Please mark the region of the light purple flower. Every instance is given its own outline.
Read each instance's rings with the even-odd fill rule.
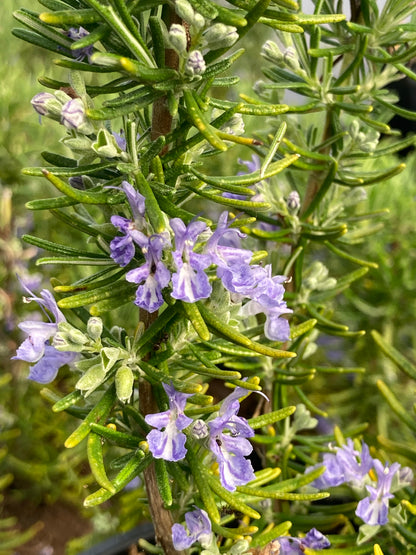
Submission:
[[[187,394],[176,391],[172,385],[162,384],[165,391],[169,399],[169,410],[160,413],[145,415],[145,422],[156,428],[149,433],[146,438],[149,445],[149,449],[155,458],[160,458],[166,460],[175,462],[181,460],[185,457],[187,450],[185,446],[186,436],[182,431],[192,423],[192,419],[185,415],[184,412],[187,398],[192,394]]]
[[[206,511],[198,508],[194,511],[185,513],[185,519],[189,534],[187,532],[184,526],[176,523],[172,527],[172,538],[175,549],[179,551],[182,550],[187,549],[194,543],[198,541],[203,547],[208,548],[211,542],[212,534],[212,529],[211,522]]]
[[[172,253],[174,263],[177,271],[172,276],[172,284],[173,286],[172,297],[190,303],[209,297],[212,291],[212,287],[204,271],[211,263],[211,256],[194,252],[193,249],[200,234],[206,230],[206,223],[194,220],[187,227],[180,218],[175,218],[169,221],[175,235],[175,249]]]
[[[328,539],[320,532],[313,527],[305,536],[304,538],[295,538],[288,536],[282,536],[278,538],[280,545],[280,555],[304,555],[304,548],[306,547],[318,550],[329,548],[331,544]]]
[[[121,187],[113,187],[121,190],[125,193],[133,215],[134,221],[121,216],[115,215],[111,217],[111,223],[125,235],[121,237],[115,237],[110,244],[110,255],[116,263],[123,267],[127,265],[132,259],[135,253],[134,243],[141,246],[143,242],[143,235],[137,228],[144,228],[145,222],[144,216],[145,212],[145,197],[138,192],[129,182],[123,181]]]
[[[83,61],[86,56],[89,62],[94,49],[93,45],[90,45],[83,48],[76,49],[72,50],[72,54],[74,58],[75,58],[79,61]],[[75,41],[85,37],[89,35],[88,31],[82,27],[77,28],[70,28],[66,33],[69,38]]]
[[[376,487],[367,485],[366,488],[371,495],[363,499],[357,504],[356,515],[360,517],[366,524],[373,525],[387,525],[388,519],[389,499],[394,497],[390,490],[393,477],[400,469],[400,464],[394,463],[389,467],[388,465],[384,466],[378,459],[373,459],[374,467],[377,473],[378,481]]]
[[[266,317],[264,332],[268,339],[278,341],[287,341],[290,337],[290,330],[288,321],[280,317],[284,314],[292,313],[293,311],[287,307],[286,303],[283,299],[285,290],[282,284],[286,281],[286,276],[271,276],[271,265],[267,265],[264,269],[264,276],[255,289],[249,295],[251,300],[242,307],[240,312],[243,317],[252,316],[260,313],[264,313]]]
[[[168,234],[164,233],[160,234],[155,234],[149,237],[136,229],[133,239],[141,248],[145,258],[145,263],[139,267],[129,271],[126,275],[126,280],[134,283],[139,284],[136,294],[135,304],[151,313],[159,309],[164,303],[162,291],[169,283],[171,274],[165,265],[161,260],[163,249],[170,245],[170,240]]]
[[[237,486],[246,484],[255,478],[254,472],[250,461],[246,457],[251,453],[253,448],[250,442],[246,438],[254,436],[254,432],[245,418],[237,416],[240,406],[239,399],[248,391],[241,387],[237,387],[229,396],[225,398],[219,411],[219,416],[208,423],[209,429],[209,446],[219,464],[220,480],[223,487],[229,491],[234,491]],[[224,434],[225,430],[229,430],[230,434]]]
[[[311,484],[319,489],[325,489],[329,487],[335,487],[344,483],[348,483],[354,486],[361,486],[368,475],[368,473],[373,466],[374,460],[370,455],[368,446],[363,441],[362,447],[360,452],[354,448],[354,444],[351,438],[348,438],[346,445],[336,448],[336,453],[326,453],[323,458],[323,462],[314,467],[325,466],[325,472]]]
[[[69,352],[61,352],[50,345],[50,341],[58,331],[58,323],[66,321],[64,316],[58,307],[54,298],[48,290],[41,290],[41,297],[36,297],[27,287],[23,285],[25,289],[29,292],[31,296],[26,298],[26,302],[36,301],[46,315],[45,308],[54,317],[54,323],[48,315],[50,322],[45,322],[33,320],[24,321],[17,326],[28,335],[28,336],[18,348],[15,356],[11,358],[37,364],[30,367],[30,372],[28,378],[35,381],[43,384],[50,383],[55,377],[60,367],[73,361],[77,353]]]

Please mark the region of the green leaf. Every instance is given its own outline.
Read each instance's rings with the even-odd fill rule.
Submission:
[[[208,176],[191,167],[191,172],[204,182],[219,188],[228,186],[234,184],[234,185],[245,186],[252,185],[259,182],[263,179],[266,179],[278,174],[299,158],[299,155],[294,154],[292,155],[286,156],[282,159],[269,165],[263,176],[261,176],[260,169],[248,174],[237,176]]]
[[[103,456],[103,447],[101,438],[98,434],[91,432],[88,437],[87,446],[87,456],[91,471],[98,484],[114,495],[116,491],[115,488],[108,478],[106,473]]]
[[[65,309],[79,307],[95,303],[102,300],[126,294],[134,293],[137,288],[137,285],[129,283],[124,280],[117,280],[119,281],[109,283],[101,287],[64,298],[58,301],[58,307]]]
[[[117,492],[121,491],[133,478],[139,474],[151,463],[152,459],[151,455],[146,455],[141,451],[137,451],[129,461],[124,466],[113,481],[112,483],[116,491]],[[103,503],[112,497],[112,493],[102,487],[101,489],[88,496],[84,501],[84,507],[92,507]]]
[[[252,518],[256,519],[260,519],[261,515],[255,510],[239,500],[236,495],[231,493],[221,486],[217,478],[207,473],[206,474],[206,478],[208,481],[210,487],[213,491],[216,494],[222,499],[231,507],[237,511],[242,513]]]
[[[217,108],[224,110],[232,108],[236,108],[236,112],[247,115],[260,116],[273,116],[283,114],[289,110],[289,106],[282,104],[249,104],[239,103],[211,98],[209,100],[209,104]]]
[[[390,389],[382,380],[377,380],[377,386],[379,390],[393,411],[412,431],[416,432],[416,419],[412,416],[410,414],[400,402]]]
[[[216,129],[208,122],[198,106],[198,104],[191,91],[187,90],[184,90],[183,94],[186,106],[187,112],[191,121],[208,142],[216,149],[223,151],[227,151],[227,145],[220,139],[216,133]]]
[[[22,240],[30,244],[46,250],[50,252],[54,252],[58,254],[64,255],[86,257],[108,260],[108,257],[102,253],[96,253],[87,251],[83,251],[64,245],[59,244],[43,239],[29,235],[22,235]]]
[[[342,258],[350,261],[361,266],[365,266],[371,268],[378,269],[378,264],[374,262],[360,259],[342,250],[337,247],[332,243],[326,240],[324,243],[326,247],[334,253]]]
[[[78,9],[47,12],[39,13],[39,19],[43,22],[49,25],[60,27],[67,25],[82,26],[102,21],[100,15],[91,9]]]
[[[97,403],[77,429],[69,436],[65,442],[65,447],[70,448],[74,447],[80,443],[91,431],[90,424],[94,422],[104,421],[107,417],[116,400],[115,386],[112,384]]]
[[[170,479],[168,473],[166,464],[163,459],[154,459],[155,470],[157,486],[164,506],[167,508],[171,506],[173,502],[172,492],[170,484]]]
[[[114,175],[101,171],[110,168],[115,168],[117,162],[112,161],[83,166],[69,166],[69,159],[68,159],[62,161],[66,162],[65,167],[58,167],[60,166],[46,168],[38,167],[27,167],[22,169],[22,174],[27,175],[41,177],[45,175],[45,169],[49,172],[57,176],[63,177],[67,177],[85,175],[91,175],[103,178],[107,178]],[[64,157],[61,157],[60,163],[61,162]]]
[[[220,516],[214,496],[207,479],[207,473],[203,464],[203,462],[196,454],[194,450],[191,446],[188,446],[186,457],[189,463],[198,492],[207,513],[213,523],[220,523]]]
[[[57,176],[54,175],[46,169],[42,169],[42,174],[60,191],[72,199],[86,204],[119,204],[125,201],[125,194],[116,193],[111,189],[101,192],[93,192],[85,191],[73,188],[72,186],[63,181]]]
[[[213,329],[215,333],[225,337],[232,342],[245,347],[260,354],[267,356],[281,358],[291,358],[297,355],[289,351],[280,350],[252,341],[243,334],[239,332],[235,329],[220,321],[217,316],[200,302],[197,303],[197,304],[202,316],[209,327]]]
[[[371,335],[384,354],[391,360],[405,373],[414,380],[416,380],[416,367],[405,357],[396,349],[385,340],[376,330],[372,330]]]
[[[292,415],[295,412],[296,408],[295,406],[289,406],[282,409],[263,414],[257,417],[251,418],[247,421],[252,429],[256,429],[273,424]]]

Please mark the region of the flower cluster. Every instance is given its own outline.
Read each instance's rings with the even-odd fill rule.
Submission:
[[[55,335],[58,331],[58,324],[66,321],[64,316],[59,309],[55,300],[51,293],[45,289],[41,291],[40,297],[36,297],[28,288],[24,286],[30,296],[25,298],[25,302],[30,302],[35,301],[49,318],[49,322],[44,322],[36,320],[28,320],[20,323],[18,327],[28,335],[28,336],[18,348],[16,354],[13,358],[35,364],[30,367],[30,372],[28,378],[39,383],[46,384],[52,382],[55,378],[60,367],[73,361],[77,355],[73,352],[57,350],[51,343]],[[46,312],[45,309],[53,316],[54,322]]]
[[[144,198],[125,180],[122,185],[122,190],[126,193],[134,219],[113,215],[110,222],[124,235],[114,238],[110,244],[111,256],[120,266],[127,266],[135,256],[135,245],[139,246],[145,259],[144,264],[128,272],[125,279],[139,285],[136,296],[135,304],[148,312],[154,312],[162,306],[163,302],[162,290],[171,283],[171,296],[175,299],[190,303],[209,298],[213,290],[206,270],[215,264],[217,276],[227,290],[231,292],[235,301],[240,302],[247,299],[240,312],[242,317],[247,317],[262,313],[266,315],[265,334],[268,339],[279,341],[289,340],[290,334],[289,323],[280,316],[292,312],[283,301],[285,276],[271,276],[271,265],[250,264],[254,253],[233,245],[244,235],[236,229],[229,227],[228,212],[221,213],[215,230],[212,234],[203,221],[193,220],[187,225],[179,218],[174,218],[169,221],[174,240],[174,249],[172,250],[170,237],[167,232],[148,236],[141,230],[146,226],[144,218],[145,213]],[[164,259],[172,259],[170,264],[162,258],[165,250],[171,251]],[[204,235],[209,237],[204,246]]]
[[[393,497],[391,492],[393,488],[393,479],[397,478],[396,490],[409,483],[414,478],[411,469],[407,467],[401,468],[400,464],[394,462],[391,466],[371,457],[368,446],[363,442],[360,452],[355,447],[353,441],[349,438],[346,445],[336,449],[334,453],[326,453],[323,458],[323,462],[309,468],[309,471],[324,466],[326,471],[311,484],[320,490],[338,486],[342,484],[348,484],[353,487],[358,488],[365,486],[370,495],[359,501],[357,506],[356,513],[365,523],[373,526],[387,524],[388,520],[389,499]],[[370,476],[374,470],[377,476],[377,480],[370,481]]]
[[[215,457],[219,467],[220,480],[224,488],[230,491],[234,491],[238,485],[244,485],[255,478],[254,472],[250,461],[246,457],[251,453],[253,448],[247,438],[254,436],[254,432],[245,418],[237,416],[240,406],[239,399],[247,394],[247,390],[238,386],[234,391],[223,400],[218,416],[207,423],[201,420],[196,421],[192,430],[193,437],[197,439],[207,439],[204,443]],[[147,415],[145,419],[147,423],[156,428],[147,435],[149,449],[154,457],[177,462],[185,457],[187,450],[185,446],[186,436],[183,432],[193,421],[183,413],[187,399],[190,395],[176,391],[172,385],[162,384],[169,400],[169,410],[160,413]]]

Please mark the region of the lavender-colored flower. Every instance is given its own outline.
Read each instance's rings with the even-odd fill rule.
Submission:
[[[72,54],[74,58],[75,58],[79,61],[83,61],[86,56],[89,62],[94,49],[92,44],[83,48],[76,49],[72,50]],[[82,27],[77,28],[70,28],[66,33],[69,38],[75,41],[85,37],[89,35],[88,31]]]
[[[121,237],[115,237],[110,244],[110,255],[116,263],[123,267],[127,265],[132,259],[135,253],[134,242],[141,246],[143,242],[143,234],[137,228],[142,228],[145,224],[144,216],[145,212],[145,197],[138,192],[134,188],[129,182],[123,181],[120,188],[126,195],[135,221],[123,217],[115,215],[111,217],[111,223],[125,235]]]
[[[331,544],[328,539],[320,532],[313,527],[305,536],[304,538],[295,538],[288,536],[282,536],[278,538],[280,545],[280,555],[303,555],[305,547],[306,547],[318,550],[329,548]]]
[[[267,338],[276,341],[287,341],[290,337],[290,332],[289,323],[284,319],[280,317],[284,314],[294,312],[288,308],[283,298],[285,290],[282,284],[286,281],[285,276],[271,276],[271,264],[265,267],[264,276],[255,289],[250,295],[251,300],[243,306],[240,312],[244,316],[251,316],[260,313],[266,314],[266,319],[264,331]]]
[[[193,50],[189,55],[185,65],[185,73],[192,75],[202,75],[206,69],[206,65],[202,53],[198,50]]]
[[[184,526],[176,523],[172,527],[172,538],[175,549],[179,551],[182,550],[187,549],[194,543],[198,541],[203,547],[208,548],[211,542],[212,534],[212,528],[210,520],[207,513],[203,510],[198,508],[194,511],[185,513],[185,519],[189,533],[189,535]]]
[[[246,458],[252,451],[252,445],[246,438],[254,436],[254,432],[245,418],[237,416],[240,406],[239,399],[248,391],[243,388],[239,387],[224,400],[219,411],[219,416],[208,423],[209,429],[209,446],[215,457],[218,463],[221,483],[226,490],[230,491],[234,491],[237,486],[246,484],[255,478],[254,472],[250,461]],[[225,430],[229,430],[230,434],[224,434]]]
[[[117,145],[121,150],[126,151],[127,145],[126,140],[123,129],[121,129],[119,133],[113,131],[112,134],[114,137],[117,144]]]
[[[61,122],[67,129],[74,130],[81,130],[82,127],[90,128],[86,115],[85,108],[82,99],[78,98],[73,98],[64,104],[62,108],[61,115]]]
[[[394,463],[389,467],[388,465],[384,466],[378,459],[374,459],[373,464],[377,473],[378,481],[376,487],[367,485],[366,487],[370,495],[359,502],[357,506],[356,513],[366,524],[373,525],[387,525],[388,519],[389,499],[394,497],[390,490],[393,477],[400,469],[400,464]]]
[[[169,221],[175,235],[175,251],[172,252],[173,259],[177,272],[172,275],[172,283],[173,287],[172,296],[173,298],[187,302],[192,303],[210,296],[212,288],[207,276],[204,271],[211,263],[211,256],[194,252],[193,249],[199,236],[206,228],[206,223],[194,220],[187,227],[180,218],[175,218]]]
[[[187,398],[192,394],[187,394],[176,391],[172,385],[162,384],[169,400],[169,410],[160,413],[145,415],[145,422],[156,428],[149,433],[146,438],[151,452],[155,458],[160,458],[166,460],[175,462],[181,460],[185,457],[187,450],[185,446],[186,436],[182,431],[192,423],[192,419],[185,415],[184,412]]]
[[[20,323],[18,327],[28,335],[28,336],[19,347],[13,359],[17,359],[36,364],[30,368],[30,373],[28,378],[43,384],[50,383],[55,377],[60,367],[73,361],[77,353],[69,352],[61,352],[50,345],[50,341],[58,331],[58,323],[65,321],[65,317],[59,309],[53,296],[48,290],[41,290],[41,297],[37,297],[25,286],[24,287],[30,293],[30,297],[26,297],[26,302],[36,301],[46,315],[45,308],[53,316],[54,322],[48,317],[50,322],[43,322],[34,320],[30,320]]]
[[[145,259],[145,263],[141,266],[130,271],[126,275],[126,280],[133,283],[140,284],[137,290],[135,304],[151,313],[157,310],[162,306],[164,302],[162,294],[162,289],[166,287],[170,280],[170,272],[161,260],[163,249],[171,244],[167,233],[157,234],[148,237],[139,231],[135,229],[134,240],[142,249]]]
[[[251,160],[244,160],[239,158],[237,162],[241,165],[245,165],[247,167],[248,173],[253,173],[256,171],[260,170],[261,166],[259,155],[253,154]],[[245,175],[247,172],[240,171],[236,174],[239,175]]]
[[[336,453],[326,453],[323,458],[323,463],[319,464],[314,467],[325,466],[325,472],[311,484],[319,489],[325,489],[329,487],[335,487],[344,483],[348,483],[354,486],[360,486],[362,485],[374,463],[373,459],[370,455],[368,446],[363,441],[361,452],[355,449],[353,441],[349,437],[346,445],[336,448]]]

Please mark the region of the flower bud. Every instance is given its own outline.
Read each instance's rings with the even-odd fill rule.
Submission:
[[[199,50],[195,50],[189,53],[188,59],[185,66],[185,72],[190,75],[201,75],[205,72],[206,66],[203,56]]]
[[[237,41],[239,37],[236,27],[230,26],[220,23],[216,23],[207,29],[204,35],[205,43],[211,50],[215,50],[220,48],[229,47],[233,45]]]
[[[61,123],[68,129],[73,130],[73,129],[85,134],[90,134],[94,130],[91,124],[87,119],[83,102],[80,98],[70,99],[62,108],[61,115]]]
[[[170,44],[178,53],[182,53],[186,52],[187,44],[187,35],[185,29],[182,25],[176,24],[172,24],[170,28],[168,36]]]
[[[274,42],[268,39],[263,45],[261,51],[261,55],[267,60],[273,63],[280,64],[283,60],[283,56],[278,45]]]
[[[133,391],[134,380],[134,376],[132,370],[127,366],[122,366],[117,370],[115,378],[116,393],[119,400],[124,403],[129,401]]]
[[[101,335],[103,330],[103,324],[101,318],[96,317],[92,317],[88,319],[87,328],[87,332],[90,337],[95,341],[100,338]]]
[[[295,213],[299,210],[300,206],[300,197],[297,191],[291,191],[291,192],[288,196],[286,202],[287,207],[290,213]]]
[[[78,390],[84,391],[84,396],[89,395],[93,390],[100,386],[103,381],[105,380],[106,374],[104,370],[100,364],[96,364],[91,367],[78,381],[75,386]]]
[[[296,71],[300,69],[300,66],[297,54],[295,49],[294,48],[289,46],[284,52],[283,55],[283,60],[285,64],[293,70]]]
[[[59,116],[61,111],[62,105],[53,94],[46,92],[42,92],[37,94],[32,98],[31,103],[33,107],[38,114],[42,116]]]
[[[191,431],[192,435],[197,439],[202,439],[208,436],[209,432],[207,424],[202,420],[198,419],[199,420],[195,420],[192,426]]]
[[[179,17],[188,23],[192,25],[195,14],[194,10],[191,4],[186,0],[175,0],[175,10]]]
[[[120,349],[113,347],[105,347],[100,352],[102,363],[103,368],[105,372],[108,372],[114,365],[120,357]]]

